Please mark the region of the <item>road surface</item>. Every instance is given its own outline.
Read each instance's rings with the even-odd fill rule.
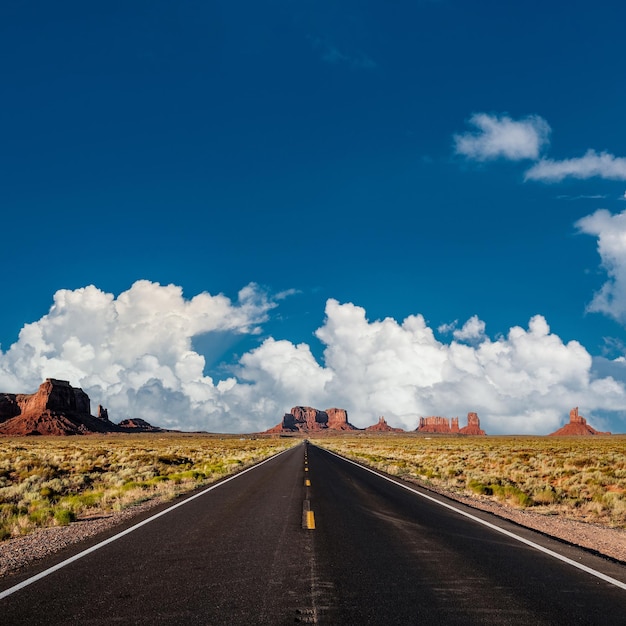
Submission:
[[[0,581],[0,624],[283,624],[306,623],[329,624],[626,624],[626,567],[446,500],[412,486],[407,489],[313,445],[300,445],[166,512],[144,514],[145,524],[118,538],[119,528]],[[105,538],[110,542],[31,583],[32,577],[98,544]],[[510,536],[482,524],[479,519],[500,526]],[[566,560],[591,570],[579,569]]]

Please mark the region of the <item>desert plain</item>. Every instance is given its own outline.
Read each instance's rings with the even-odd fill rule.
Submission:
[[[141,511],[228,476],[303,441],[304,436],[220,435],[172,433],[145,433],[134,435],[116,434],[69,437],[3,438],[0,454],[0,575],[51,551],[119,523]],[[403,480],[416,483],[470,505],[616,559],[626,562],[626,435],[587,437],[491,436],[486,437],[425,435],[414,433],[352,432],[305,436],[313,443]]]

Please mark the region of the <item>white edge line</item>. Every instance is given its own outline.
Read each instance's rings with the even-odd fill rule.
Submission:
[[[111,543],[185,504],[217,488],[270,461],[293,448],[288,448],[254,465],[226,478],[202,491],[187,498],[156,514],[93,546],[69,558],[10,588],[0,592],[0,600],[1,600],[66,566]]]
[[[450,504],[441,501],[393,479],[373,469],[329,450],[322,448],[325,451],[341,459],[376,475],[421,497],[448,509],[452,510],[474,521],[531,547],[613,585],[626,591],[626,583],[620,581],[594,569],[584,565],[557,553],[534,542],[480,518]]]

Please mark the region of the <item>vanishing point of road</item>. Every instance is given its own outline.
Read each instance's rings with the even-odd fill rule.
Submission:
[[[105,534],[69,548],[0,581],[0,624],[176,624],[231,625],[298,624],[517,624],[626,624],[626,566],[479,512],[402,481],[386,478],[311,444],[302,444],[179,502],[165,505]]]

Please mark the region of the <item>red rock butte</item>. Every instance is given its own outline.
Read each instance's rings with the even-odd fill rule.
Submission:
[[[34,394],[26,394],[0,393],[0,435],[15,436],[38,435],[78,435],[117,432],[137,432],[138,428],[115,424],[110,421],[107,409],[98,404],[98,416],[91,415],[91,404],[89,396],[81,389],[70,385],[69,381],[47,378]]]
[[[480,421],[476,412],[469,412],[467,416],[467,426],[459,429],[459,421],[457,417],[453,418],[439,417],[440,416],[421,417],[416,431],[424,433],[455,434],[468,435],[486,435],[485,431],[480,428]]]
[[[586,419],[579,414],[578,407],[574,407],[570,412],[570,422],[548,436],[582,436],[605,435],[611,435],[611,432],[600,432],[588,425]]]
[[[392,427],[386,422],[385,418],[381,416],[376,424],[369,426],[364,430],[374,432],[404,432],[403,428],[396,428]]]
[[[346,410],[337,408],[332,408],[322,411],[311,407],[301,406],[296,406],[291,409],[290,413],[286,413],[279,424],[264,432],[271,433],[310,432],[319,432],[331,430],[340,431],[359,430],[348,422],[348,415]]]

